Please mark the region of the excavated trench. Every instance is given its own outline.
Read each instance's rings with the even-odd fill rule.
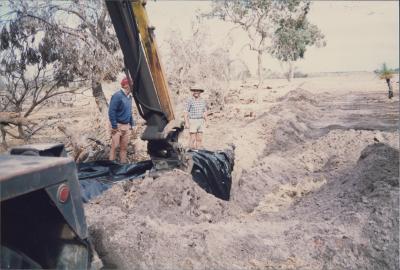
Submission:
[[[213,195],[212,183],[192,181],[195,175],[177,170],[166,172],[156,179],[147,176],[139,180],[119,182],[100,196],[92,199],[85,207],[91,239],[106,268],[137,269],[398,269],[399,217],[398,205],[399,191],[399,138],[397,133],[398,109],[396,102],[383,101],[378,93],[362,93],[350,96],[314,95],[302,89],[297,89],[278,100],[270,110],[248,125],[257,128],[258,138],[266,143],[256,146],[264,149],[251,166],[245,168],[233,178],[229,201],[221,200]],[[235,167],[247,157],[235,155]],[[246,153],[237,140],[237,150]],[[376,108],[370,104],[380,104]]]

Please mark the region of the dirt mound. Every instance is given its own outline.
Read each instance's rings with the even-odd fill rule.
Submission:
[[[270,132],[270,140],[266,147],[265,152],[266,155],[278,151],[284,151],[303,143],[308,140],[315,138],[323,134],[322,130],[317,128],[313,127],[313,123],[316,122],[323,112],[321,110],[317,105],[317,101],[313,94],[303,89],[298,88],[289,92],[283,97],[278,99],[278,103],[270,109],[268,113],[264,115],[265,121],[272,122],[273,128],[266,133]]]
[[[322,223],[323,234],[308,231],[304,234],[311,233],[319,251],[315,253],[315,258],[324,262],[324,269],[399,269],[399,208],[399,150],[384,144],[374,144],[368,146],[363,150],[357,163],[354,168],[345,171],[337,181],[331,181],[312,196],[301,201],[292,209],[289,218],[303,218],[311,221],[315,224]]]
[[[173,252],[183,247],[189,247],[187,256],[191,257],[192,249],[202,249],[206,247],[200,247],[197,241],[205,237],[201,232],[192,231],[191,227],[196,225],[207,226],[220,222],[228,218],[233,221],[240,211],[237,207],[228,206],[228,202],[219,199],[207,193],[194,182],[191,175],[178,170],[162,174],[159,178],[145,177],[144,179],[131,182],[119,183],[99,197],[87,204],[85,209],[88,220],[91,237],[106,268],[138,269],[159,268],[165,269],[186,268],[185,264],[193,264],[189,261],[182,261],[178,253]],[[198,261],[199,266],[203,263]]]
[[[247,212],[260,211],[275,212],[284,209],[296,200],[319,188],[329,182],[333,181],[340,176],[343,171],[348,170],[355,166],[362,150],[368,145],[374,142],[378,136],[381,141],[398,148],[398,137],[396,134],[376,131],[334,130],[315,140],[310,140],[302,144],[295,146],[291,150],[264,155],[259,157],[258,161],[251,170],[245,170],[239,178],[235,187],[232,191],[232,199]]]
[[[228,213],[235,204],[220,206],[222,202],[189,183],[188,175],[178,172],[169,173],[154,180],[146,179],[125,189],[120,185],[106,193],[103,200],[89,204],[86,208],[91,236],[95,243],[96,248],[106,267],[114,267],[136,269],[211,269],[398,269],[398,194],[398,150],[383,144],[375,144],[367,147],[362,153],[358,162],[354,161],[354,168],[341,172],[337,181],[329,181],[318,190],[310,192],[301,199],[292,202],[292,206],[277,213],[265,208],[261,208],[249,215],[238,212],[231,212],[223,218],[210,223],[200,215],[196,218],[197,208],[193,194],[201,197],[196,201],[210,210],[210,215],[223,216],[222,212]],[[150,188],[157,190],[154,194],[150,192]],[[145,204],[153,204],[153,209]],[[124,201],[129,198],[128,205]]]
[[[294,102],[298,103],[299,102],[303,102],[315,105],[317,104],[317,100],[315,97],[315,95],[310,92],[306,90],[301,88],[298,88],[289,92],[285,95],[277,99],[278,102]]]
[[[115,206],[121,208],[124,213],[139,215],[155,219],[159,219],[166,223],[175,224],[196,224],[204,222],[210,223],[214,223],[222,219],[227,215],[232,216],[232,208],[228,208],[228,202],[216,198],[212,195],[207,193],[194,182],[191,175],[178,170],[165,173],[160,177],[155,179],[151,177],[146,177],[142,180],[122,183],[116,185],[99,198],[95,199],[91,204],[102,206]]]

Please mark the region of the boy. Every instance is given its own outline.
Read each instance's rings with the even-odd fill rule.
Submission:
[[[207,118],[207,104],[205,100],[200,97],[201,93],[203,93],[204,89],[197,86],[193,86],[190,90],[192,93],[192,97],[188,99],[186,104],[184,117],[185,119],[185,125],[189,130],[190,136],[190,140],[189,147],[193,149],[198,149],[202,148],[202,136]]]

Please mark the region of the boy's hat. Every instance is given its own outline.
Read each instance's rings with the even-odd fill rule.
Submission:
[[[197,92],[204,92],[204,88],[198,85],[195,85],[190,87],[190,91]]]

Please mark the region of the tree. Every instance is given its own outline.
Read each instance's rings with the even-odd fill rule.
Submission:
[[[22,111],[17,114],[0,115],[0,127],[4,144],[6,134],[20,138],[27,138],[39,129],[32,130],[34,123],[21,119],[44,106],[47,100],[59,94],[76,91],[77,87],[90,86],[102,117],[97,123],[101,126],[101,136],[109,138],[105,134],[104,124],[107,120],[107,111],[108,105],[101,86],[101,80],[114,80],[119,72],[122,71],[122,55],[104,1],[80,1],[76,0],[66,1],[38,1],[10,0],[1,4],[8,12],[2,15],[1,28],[3,40],[15,36],[14,32],[21,32],[20,37],[12,39],[21,43],[25,46],[15,45],[14,48],[3,47],[0,62],[9,61],[7,65],[2,65],[3,73],[0,79],[6,91],[0,91],[0,102],[1,110],[16,111]],[[12,134],[9,127],[18,123],[19,135]],[[21,72],[26,76],[21,78]]]
[[[257,59],[258,65],[257,70],[257,74],[259,82],[259,87],[261,86],[263,77],[262,74],[263,66],[262,59],[264,54],[268,49],[270,44],[269,43],[273,34],[273,23],[272,19],[276,6],[273,0],[269,0],[214,0],[212,12],[209,14],[221,19],[238,25],[248,34],[249,41],[246,45],[253,51],[257,52]]]
[[[64,67],[73,76],[79,77],[91,85],[93,95],[103,118],[107,119],[107,111],[108,105],[102,89],[101,81],[105,79],[111,80],[115,80],[117,76],[122,70],[122,54],[104,1],[91,0],[83,1],[78,0],[64,1],[45,1],[41,2],[18,0],[20,1],[10,1],[9,8],[19,17],[25,17],[33,19],[52,30],[49,34],[53,40],[57,35],[61,35],[65,37],[63,45],[68,48],[65,52],[64,57],[77,60],[74,62],[68,62]]]
[[[318,47],[325,46],[324,36],[317,26],[311,23],[306,19],[310,8],[310,1],[304,1],[290,0],[288,1],[277,2],[277,12],[275,13],[274,20],[277,27],[274,33],[271,47],[268,49],[271,55],[288,65],[287,78],[290,82],[293,77],[294,69],[293,63],[299,59],[303,58],[308,47],[316,45]]]
[[[381,69],[377,71],[378,74],[380,78],[385,80],[388,86],[388,96],[390,100],[393,96],[393,92],[391,83],[391,79],[392,79],[395,72],[392,70],[387,68],[386,63],[383,63]]]
[[[60,45],[64,37],[62,35],[58,35],[51,39],[53,29],[43,25],[31,19],[17,16],[7,21],[2,21],[0,28],[0,72],[3,89],[1,96],[0,108],[3,113],[0,118],[0,129],[2,134],[3,144],[5,144],[7,134],[15,138],[22,139],[27,139],[39,130],[36,124],[26,119],[29,116],[36,110],[43,106],[45,102],[53,97],[67,93],[73,93],[78,89],[74,86],[82,80],[75,77],[68,69],[64,69],[65,65],[76,60],[67,57],[67,48]],[[9,130],[11,126],[18,126],[18,135],[14,134]]]

